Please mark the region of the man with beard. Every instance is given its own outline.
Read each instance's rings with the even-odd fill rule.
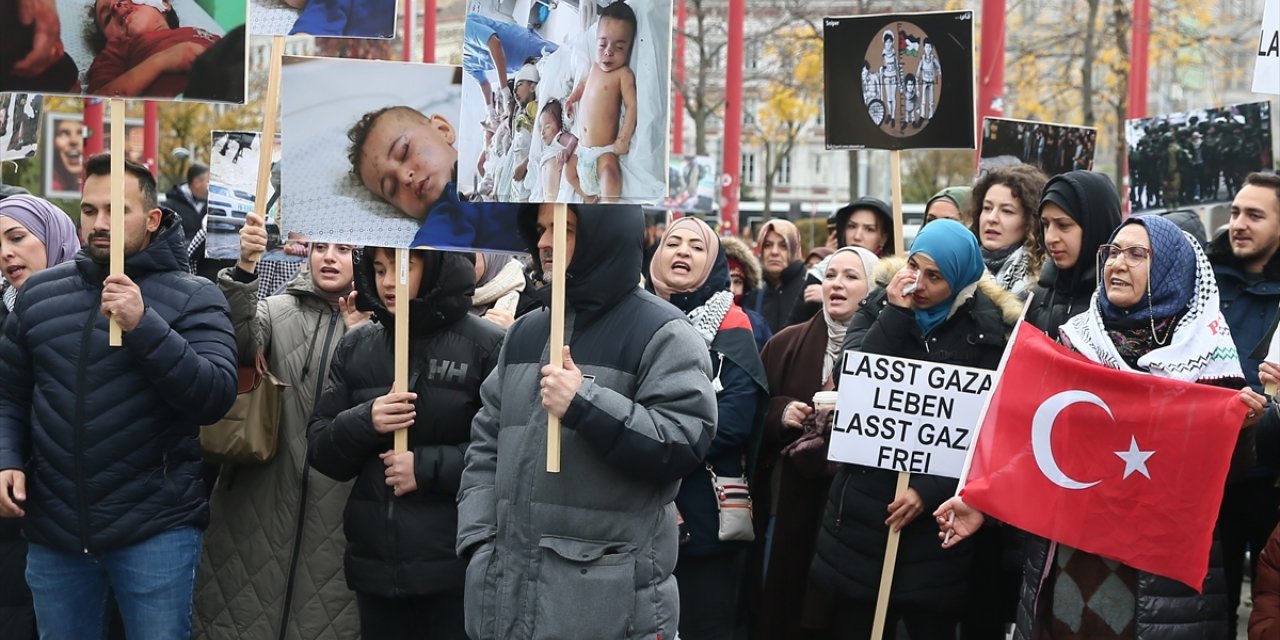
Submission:
[[[178,216],[157,206],[155,180],[144,166],[125,161],[124,273],[109,275],[111,178],[109,154],[91,158],[80,210],[82,251],[74,259],[31,276],[4,327],[0,355],[7,368],[0,378],[0,517],[20,517],[29,543],[27,575],[42,639],[102,638],[108,590],[115,595],[128,638],[185,638],[190,636],[193,584],[209,510],[201,481],[199,427],[219,420],[233,404],[236,393],[235,341],[226,300],[214,285],[189,275]],[[108,347],[108,320],[117,321],[123,333],[122,347]]]
[[[552,208],[533,205],[521,210],[518,226],[532,253],[537,276],[551,272],[553,259],[567,259],[564,360],[559,368],[548,364],[551,315],[546,309],[521,316],[510,329],[496,367],[481,388],[482,409],[475,416],[458,498],[458,554],[469,561],[465,583],[466,631],[472,640],[551,638],[649,639],[675,636],[678,625],[678,594],[672,571],[677,558],[677,512],[674,504],[681,478],[700,467],[714,437],[717,411],[706,342],[678,308],[639,288],[644,220],[639,206],[568,205],[565,257],[551,255]],[[562,471],[545,472],[548,414],[561,418]]]
[[[1253,357],[1260,344],[1264,351],[1280,305],[1280,215],[1280,176],[1253,172],[1232,201],[1230,228],[1212,241],[1208,251],[1220,292],[1221,308],[1239,352],[1246,381],[1256,392],[1264,391],[1259,379],[1260,360]],[[1242,580],[1242,562],[1246,547],[1255,550],[1250,556],[1250,574],[1256,571],[1258,556],[1256,551],[1263,548],[1278,520],[1277,509],[1280,499],[1274,486],[1278,474],[1277,461],[1263,453],[1275,448],[1275,410],[1267,410],[1258,429],[1259,464],[1244,478],[1226,487],[1218,523],[1224,556],[1233,635],[1236,609],[1239,602]]]

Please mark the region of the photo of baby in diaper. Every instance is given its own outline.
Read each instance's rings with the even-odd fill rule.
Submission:
[[[533,4],[520,0],[509,16],[482,1],[475,3],[467,19],[464,36],[463,120],[458,123],[460,161],[456,184],[463,198],[475,201],[658,204],[666,197],[669,104],[670,0],[599,0],[592,2],[539,4],[538,18],[520,19]],[[530,111],[538,115],[531,132],[528,127]]]

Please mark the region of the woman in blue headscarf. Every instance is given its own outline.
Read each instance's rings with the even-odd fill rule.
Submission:
[[[870,634],[889,528],[902,531],[890,601],[887,629],[902,621],[912,639],[954,638],[968,583],[972,549],[966,547],[944,551],[938,545],[936,528],[930,518],[917,519],[955,494],[956,480],[913,473],[905,496],[895,500],[896,472],[842,463],[831,488],[818,539],[811,575],[816,587],[836,600],[835,623],[840,638],[866,637]],[[997,368],[1009,334],[1021,311],[1021,302],[1012,294],[999,287],[987,272],[976,237],[964,225],[950,220],[937,220],[922,228],[905,260],[882,260],[875,278],[880,287],[870,294],[848,328],[844,348],[885,355],[989,369]]]

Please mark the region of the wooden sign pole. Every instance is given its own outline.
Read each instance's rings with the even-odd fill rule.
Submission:
[[[553,207],[553,251],[551,329],[549,352],[550,366],[558,368],[563,366],[565,295],[565,275],[568,261],[566,257],[567,227],[567,205],[562,204],[543,204],[542,207]],[[547,453],[547,472],[558,473],[561,468],[561,427],[559,418],[548,413]]]
[[[125,105],[123,100],[112,98],[110,102],[110,138],[113,142],[110,153],[111,182],[110,229],[109,269],[111,275],[124,274],[124,186],[126,142],[125,125]],[[122,346],[122,329],[114,318],[109,321],[109,346],[114,347]]]
[[[883,636],[885,626],[893,576],[896,566],[896,556],[901,535],[900,531],[890,529],[888,535],[874,618],[871,640],[880,640]],[[899,472],[895,492],[895,501],[901,499],[907,491],[910,474],[906,472]]]
[[[395,296],[394,347],[394,363],[395,389],[400,392],[412,391],[409,387],[409,291],[408,278],[410,249],[398,248],[396,252],[397,275]],[[399,453],[408,452],[408,429],[400,429],[394,433],[394,452]]]
[[[877,600],[871,640],[880,640],[883,636],[896,561],[897,551],[900,539],[900,531],[889,530]],[[903,212],[900,165],[900,151],[892,150],[890,160],[894,234],[894,254],[900,256],[905,253],[903,230]],[[910,473],[899,471],[894,496],[895,501],[900,500],[908,489]]]
[[[278,117],[284,37],[278,35],[272,37],[267,89],[265,101],[264,121],[261,136],[255,196],[255,209],[266,204],[269,198],[268,194],[270,183],[271,168]],[[268,220],[270,212],[266,210],[260,210],[264,223]],[[277,224],[283,230],[282,221],[277,220]]]

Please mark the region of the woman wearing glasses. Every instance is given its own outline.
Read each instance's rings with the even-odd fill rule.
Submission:
[[[1232,462],[1232,476],[1250,464],[1252,431],[1246,429],[1256,423],[1266,400],[1245,386],[1235,348],[1219,309],[1218,291],[1211,267],[1198,243],[1170,222],[1157,216],[1130,217],[1099,249],[1097,259],[1102,271],[1099,291],[1086,311],[1068,320],[1061,328],[1063,343],[1092,360],[1112,368],[1241,390],[1239,399],[1249,408]],[[1181,637],[1227,637],[1227,606],[1220,552],[1211,553],[1209,572],[1201,594],[1180,583],[1044,539],[1033,539],[1025,548],[1024,581],[1015,638],[1103,637],[1108,638]],[[949,547],[973,534],[982,525],[983,515],[954,498],[934,512],[942,529],[955,534],[943,545]],[[955,524],[947,524],[954,511]]]

